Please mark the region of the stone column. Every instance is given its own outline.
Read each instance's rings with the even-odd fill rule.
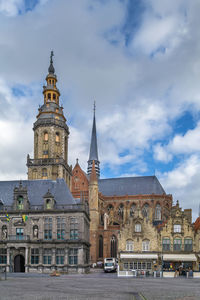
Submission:
[[[51,263],[52,267],[53,270],[57,268],[55,268],[56,264],[56,248],[52,248],[52,259]]]
[[[68,248],[65,248],[64,253],[65,254],[64,259],[64,264],[67,265],[68,263]]]
[[[6,272],[9,272],[10,270],[10,262],[11,264],[10,259],[10,248],[7,248],[7,261]]]
[[[25,249],[25,271],[26,273],[29,271],[28,264],[29,262],[28,257],[29,253],[29,249],[27,246]]]

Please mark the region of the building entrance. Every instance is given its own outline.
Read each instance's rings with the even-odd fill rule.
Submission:
[[[14,272],[25,272],[25,259],[23,255],[16,255],[14,259]]]

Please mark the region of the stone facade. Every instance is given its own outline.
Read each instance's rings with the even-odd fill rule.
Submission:
[[[18,186],[14,187],[12,199],[7,199],[10,205],[2,205],[0,211],[0,267],[7,267],[7,271],[16,272],[50,272],[57,270],[64,272],[87,272],[89,269],[89,212],[87,204],[77,204],[69,199],[66,192],[68,200],[60,198],[62,193],[57,192],[57,194],[53,192],[56,188],[56,182],[51,182],[49,179],[44,185],[44,181],[25,181],[18,183]],[[36,188],[42,190],[46,189],[48,191],[39,199],[39,203],[33,204],[35,199],[31,194],[36,192]],[[67,188],[65,182],[57,180],[58,188],[65,193]],[[4,190],[10,190],[13,186],[8,182]],[[6,195],[0,195],[4,200]],[[40,194],[36,194],[38,199]]]

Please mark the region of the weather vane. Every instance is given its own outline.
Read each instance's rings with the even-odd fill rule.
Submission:
[[[50,63],[53,63],[53,58],[54,54],[52,50],[51,52],[50,59]]]

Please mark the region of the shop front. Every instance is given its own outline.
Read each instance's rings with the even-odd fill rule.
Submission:
[[[120,253],[120,256],[119,267],[121,271],[127,271],[131,270],[142,271],[140,272],[145,271],[145,273],[147,273],[152,274],[152,273],[154,270],[154,266],[157,265],[158,259],[158,255],[154,253],[137,253],[139,254],[133,253],[135,254],[129,253]]]
[[[169,277],[178,276],[187,276],[187,274],[188,272],[196,270],[196,265],[197,259],[195,254],[164,254],[163,257],[163,275],[164,277],[169,276]]]

